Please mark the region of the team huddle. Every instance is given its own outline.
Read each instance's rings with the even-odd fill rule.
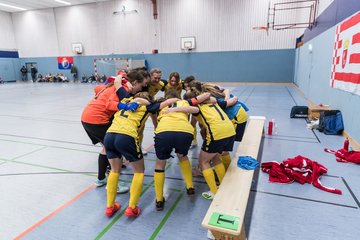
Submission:
[[[195,194],[192,176],[192,168],[187,155],[190,148],[196,143],[197,127],[198,123],[203,142],[199,158],[199,166],[210,190],[201,194],[204,199],[213,199],[218,187],[216,182],[215,173],[220,184],[231,161],[230,153],[233,149],[234,141],[241,141],[243,136],[247,120],[247,107],[231,94],[229,90],[209,83],[200,83],[192,75],[182,80],[177,72],[171,73],[168,80],[161,80],[161,69],[152,69],[150,73],[142,69],[136,69],[129,72],[119,71],[117,78],[109,78],[107,84],[95,86],[95,96],[84,109],[81,119],[84,128],[93,144],[101,143],[103,147],[98,159],[98,177],[96,182],[97,186],[107,185],[107,204],[105,215],[111,217],[121,208],[120,203],[116,202],[116,194],[129,190],[119,183],[120,171],[124,167],[123,163],[129,161],[134,173],[130,189],[130,197],[129,204],[124,214],[128,217],[136,217],[141,213],[138,204],[142,190],[145,166],[141,144],[146,120],[150,116],[154,124],[156,160],[154,174],[154,182],[156,197],[156,209],[160,211],[164,209],[165,199],[163,195],[163,188],[165,180],[165,171],[166,161],[174,150],[179,160],[179,164],[186,186],[186,191],[189,196]],[[160,91],[164,91],[164,96],[155,100],[155,95]],[[110,165],[111,169],[106,179],[106,173]],[[183,89],[186,93],[181,96]]]

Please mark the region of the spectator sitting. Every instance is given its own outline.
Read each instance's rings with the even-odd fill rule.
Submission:
[[[63,82],[69,82],[68,78],[63,74],[60,73],[58,78],[60,83],[60,81]]]
[[[36,82],[45,82],[45,80],[43,76],[41,75],[43,74],[38,74]]]
[[[104,83],[107,79],[106,75],[105,74],[100,78],[102,79],[102,83]]]
[[[54,80],[54,78],[52,74],[50,73],[48,73],[45,77],[45,81],[48,82],[53,82]]]
[[[85,74],[83,74],[82,78],[81,83],[87,83],[88,81],[88,80]]]
[[[88,78],[88,82],[91,83],[95,82],[96,84],[96,77],[93,75],[92,75]]]

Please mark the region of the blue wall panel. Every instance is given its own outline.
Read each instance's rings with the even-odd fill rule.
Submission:
[[[19,56],[18,51],[0,51],[0,58],[19,58]]]
[[[306,29],[304,36],[303,41],[306,42],[314,38],[323,32],[334,26],[348,17],[359,11],[360,11],[360,0],[334,0],[322,13],[317,19],[316,26],[312,29]]]
[[[102,56],[74,56],[74,62],[79,71],[79,78],[83,73],[88,76],[94,72],[93,62],[94,58],[107,57],[117,57],[137,59],[146,59],[149,68],[158,67],[162,69],[163,73],[163,78],[167,78],[171,72],[178,71],[183,78],[189,75],[194,75],[199,79],[204,81],[229,82],[292,82],[294,75],[295,49],[283,49],[281,50],[268,50],[248,51],[226,52],[187,53],[151,54],[114,55]],[[43,74],[50,72],[54,74],[61,72],[70,77],[70,70],[57,70],[57,57],[50,57],[46,58],[25,58],[21,59],[21,64],[28,62],[37,62],[38,66],[38,71]]]
[[[317,104],[329,104],[334,109],[338,109],[342,111],[345,128],[345,131],[358,142],[360,142],[360,115],[358,111],[360,104],[360,96],[337,89],[331,88],[330,83],[330,78],[332,62],[334,40],[335,38],[335,30],[336,26],[333,27],[305,44],[297,50],[296,55],[297,62],[296,71],[295,82],[304,93],[305,96]],[[310,43],[312,46],[312,53],[307,49]]]
[[[16,80],[20,79],[20,60],[17,58],[0,58],[0,78],[4,81],[16,81]]]

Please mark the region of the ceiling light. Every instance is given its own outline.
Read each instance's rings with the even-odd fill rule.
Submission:
[[[19,10],[26,11],[27,9],[19,7],[13,6],[8,4],[0,3],[0,6],[11,8]]]
[[[60,0],[55,0],[56,2],[61,3],[67,5],[71,5],[71,3],[69,2],[64,1]]]

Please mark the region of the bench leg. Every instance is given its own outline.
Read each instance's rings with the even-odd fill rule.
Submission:
[[[245,228],[244,224],[243,224],[240,235],[239,236],[231,235],[227,233],[219,232],[220,231],[211,230],[211,232],[215,238],[217,240],[244,240],[248,239],[246,237]]]

